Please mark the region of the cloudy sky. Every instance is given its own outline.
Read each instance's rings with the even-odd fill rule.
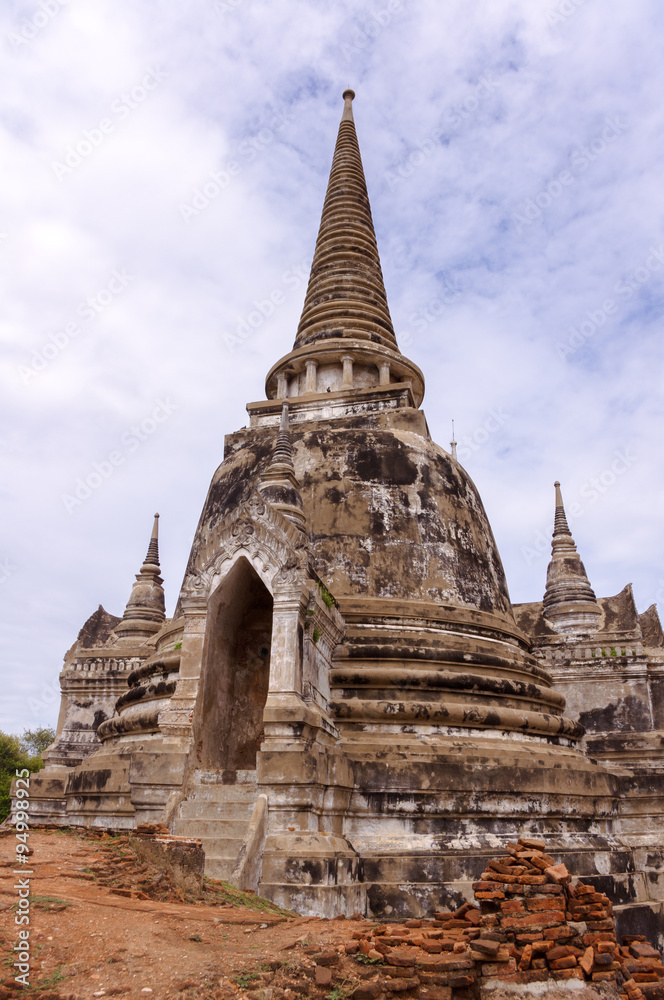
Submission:
[[[57,678],[64,653],[96,605],[121,615],[146,548],[154,511],[160,511],[162,564],[171,614],[209,479],[222,457],[223,436],[246,423],[245,403],[264,398],[264,374],[291,346],[301,309],[345,88],[357,90],[354,109],[394,324],[402,349],[426,372],[425,410],[434,439],[447,447],[454,418],[460,458],[481,492],[503,558],[513,601],[541,600],[549,549],[555,478],[561,479],[576,542],[598,596],[609,596],[632,581],[640,611],[664,597],[662,502],[662,304],[664,280],[662,96],[664,10],[658,0],[397,0],[193,0],[185,4],[120,0],[30,0],[1,5],[0,95],[4,176],[1,192],[3,477],[0,555],[3,690],[0,729],[12,732],[57,720]]]

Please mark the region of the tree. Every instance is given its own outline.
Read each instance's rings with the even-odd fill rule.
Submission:
[[[0,731],[0,823],[8,816],[11,808],[10,793],[11,783],[16,774],[16,770],[26,768],[31,772],[35,772],[41,769],[44,765],[41,755],[43,751],[55,738],[55,731],[50,728],[43,727],[33,730],[25,730],[21,736],[11,735]]]
[[[55,730],[50,727],[39,727],[33,730],[26,729],[20,737],[20,744],[23,751],[31,757],[41,757],[44,750],[55,740]]]

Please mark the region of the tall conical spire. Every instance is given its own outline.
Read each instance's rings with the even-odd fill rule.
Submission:
[[[561,633],[581,633],[595,630],[598,626],[601,611],[581,560],[567,522],[560,485],[557,481],[555,485],[555,513],[552,546],[552,557],[547,570],[547,581],[543,604],[544,617],[552,628]]]
[[[279,510],[301,530],[305,530],[305,518],[301,496],[293,462],[291,441],[289,427],[289,412],[288,403],[283,403],[279,430],[273,452],[268,465],[261,476],[258,489],[262,497]]]
[[[159,515],[157,512],[154,516],[153,528],[144,564],[154,565],[159,569],[158,530]]]
[[[352,110],[353,90],[346,90],[343,95],[345,103],[338,134],[305,301],[293,349],[330,338],[348,338],[374,341],[393,349],[398,349],[387,301],[367,190]]]
[[[159,513],[154,515],[153,528],[145,560],[136,578],[121,621],[114,629],[119,638],[134,641],[148,637],[159,630],[165,619],[165,600],[163,588],[163,580],[160,575],[158,543],[158,529]]]

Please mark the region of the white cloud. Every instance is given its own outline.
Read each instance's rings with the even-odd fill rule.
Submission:
[[[26,699],[56,677],[63,653],[98,602],[120,614],[146,546],[153,511],[160,510],[164,573],[171,612],[207,485],[222,455],[223,435],[246,423],[245,402],[262,397],[265,372],[292,344],[305,286],[292,288],[279,309],[231,354],[224,339],[296,268],[311,258],[344,89],[356,88],[355,113],[396,330],[412,334],[405,351],[424,369],[428,387],[424,405],[433,435],[446,447],[454,417],[458,436],[477,444],[491,411],[509,416],[472,451],[466,463],[484,498],[516,601],[541,598],[548,552],[529,562],[522,550],[552,525],[553,480],[560,477],[569,504],[628,447],[640,457],[574,521],[574,534],[596,591],[607,595],[633,580],[641,609],[661,594],[662,382],[661,311],[664,265],[626,295],[615,292],[661,244],[662,12],[653,0],[587,0],[559,24],[548,25],[556,1],[503,0],[474,4],[373,0],[322,7],[308,0],[273,5],[261,0],[199,0],[186,6],[71,0],[23,45],[9,41],[40,8],[6,4],[0,16],[6,51],[0,75],[4,180],[0,217],[5,359],[1,396],[6,476],[2,496],[3,618],[4,730],[55,720],[55,709],[35,719]],[[85,503],[68,514],[60,496],[113,450],[123,435],[166,396],[178,407]],[[612,296],[618,306],[573,355],[562,359],[556,347]],[[70,322],[78,331],[26,385],[19,371]],[[106,120],[113,125],[60,181],[51,165]],[[179,208],[233,163],[230,182],[187,224]],[[80,314],[81,305],[108,289],[114,270],[133,277],[91,320]],[[608,119],[627,124],[597,150]],[[514,220],[532,200],[540,211],[527,225]],[[137,92],[149,71],[159,71],[158,86]],[[395,184],[388,175],[402,165],[413,168]],[[558,191],[554,183],[565,169],[573,178]]]

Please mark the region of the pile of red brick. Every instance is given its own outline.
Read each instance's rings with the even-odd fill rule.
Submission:
[[[660,953],[639,936],[626,937],[617,944],[612,904],[606,896],[585,883],[573,886],[566,867],[545,854],[545,842],[524,837],[506,847],[507,855],[489,863],[480,880],[472,885],[480,908],[468,902],[453,912],[435,912],[430,919],[408,920],[398,925],[380,925],[356,930],[344,949],[347,955],[363,956],[364,963],[376,963],[377,977],[355,989],[353,1000],[367,1000],[400,992],[426,1000],[450,1000],[458,990],[457,997],[479,982],[490,980],[519,983],[576,979],[593,982],[615,981],[624,1000],[640,1000],[644,996],[638,983],[657,983],[664,975]]]
[[[507,856],[491,862],[473,889],[480,904],[482,933],[504,950],[501,966],[481,964],[482,976],[518,982],[571,979],[616,982],[627,1000],[639,1000],[642,995],[638,982],[657,982],[664,974],[660,953],[639,936],[625,937],[621,946],[617,943],[612,904],[608,897],[582,882],[572,886],[569,871],[545,853],[545,842],[521,837],[518,842],[506,845]]]

